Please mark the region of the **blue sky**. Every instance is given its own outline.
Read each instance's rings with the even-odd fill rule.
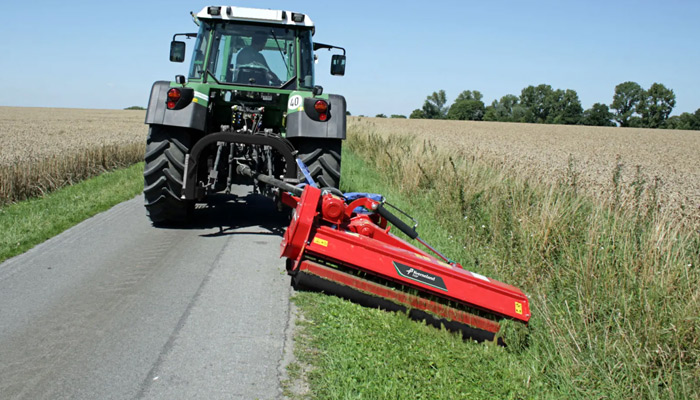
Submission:
[[[597,102],[610,103],[617,83],[632,80],[647,88],[654,82],[663,83],[676,93],[675,115],[700,108],[700,22],[700,2],[694,1],[449,1],[417,2],[350,1],[342,2],[306,1],[237,1],[226,5],[293,10],[308,14],[317,26],[314,40],[346,47],[348,56],[346,77],[335,77],[328,74],[330,53],[320,52],[316,81],[329,93],[343,94],[353,115],[410,114],[435,90],[445,89],[450,103],[462,90],[480,90],[486,103],[509,93],[519,95],[523,87],[545,83],[555,88],[576,90],[585,109]],[[189,58],[184,65],[168,62],[169,41],[174,33],[197,31],[188,13],[209,5],[224,4],[198,1],[122,1],[7,2],[1,7],[4,16],[0,32],[0,105],[99,108],[122,108],[133,105],[146,106],[151,84],[157,80],[172,80],[176,74],[186,74]],[[188,53],[194,42],[188,41]]]

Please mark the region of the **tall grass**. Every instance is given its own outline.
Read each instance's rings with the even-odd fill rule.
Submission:
[[[420,142],[405,136],[381,136],[351,128],[346,148],[364,159],[382,185],[401,194],[399,204],[422,218],[421,234],[469,269],[520,287],[530,296],[533,316],[529,346],[521,353],[532,379],[548,389],[535,397],[626,398],[697,398],[700,391],[700,236],[654,211],[654,183],[635,178],[630,188],[615,187],[616,193],[631,189],[636,195],[624,206],[616,202],[597,203],[576,193],[576,164],[570,163],[569,178],[560,184],[541,184],[479,162],[468,151],[439,149],[428,142]]]

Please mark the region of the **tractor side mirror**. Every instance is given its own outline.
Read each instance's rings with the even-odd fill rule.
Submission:
[[[185,58],[186,44],[182,41],[172,41],[170,48],[170,62],[184,62]]]
[[[331,75],[338,75],[343,76],[345,73],[346,56],[337,54],[332,56],[331,63]]]

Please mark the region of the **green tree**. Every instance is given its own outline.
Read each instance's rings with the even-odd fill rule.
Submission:
[[[426,118],[424,113],[422,109],[414,109],[409,116],[410,119],[424,119]]]
[[[455,120],[482,120],[485,112],[485,106],[482,100],[483,96],[478,90],[470,91],[472,90],[465,90],[458,95],[455,101],[450,107],[447,113],[447,118]]]
[[[519,104],[518,105],[514,105],[512,109],[512,121],[515,122],[525,122],[528,117],[529,113],[529,111],[523,106]]]
[[[524,111],[522,107],[520,106],[518,97],[508,93],[499,100],[494,100],[490,106],[486,107],[485,113],[483,119],[489,121],[512,122],[518,122],[523,117]]]
[[[381,113],[374,116],[377,118],[387,118],[387,116],[385,114]]]
[[[680,116],[670,116],[666,122],[665,127],[667,129],[685,129],[681,127],[682,125],[681,121]],[[687,114],[689,113],[684,113],[680,115]]]
[[[346,116],[351,116],[351,115],[350,111],[346,111]]]
[[[700,108],[696,110],[694,114],[690,114],[690,116],[688,119],[688,129],[696,130],[700,130]]]
[[[564,124],[574,125],[580,123],[583,116],[583,109],[577,94],[576,90],[567,89],[564,91],[558,89],[552,93],[547,102],[550,109],[550,113],[547,118],[547,123]]]
[[[550,85],[541,84],[536,87],[531,85],[521,90],[520,103],[525,109],[525,113],[522,122],[541,123],[545,123],[552,109],[552,99],[555,94]]]
[[[485,107],[484,117],[483,118],[484,121],[497,121],[497,117],[495,108],[494,103],[498,103],[496,102],[498,101],[494,100],[491,105]]]
[[[405,119],[408,118],[404,115],[393,114],[389,117],[392,118],[401,119]]]
[[[582,122],[584,125],[595,126],[616,126],[612,121],[613,115],[610,111],[607,105],[600,103],[594,103],[592,107],[584,111],[583,116]]]
[[[638,106],[644,98],[644,91],[642,87],[635,82],[628,81],[617,85],[614,92],[613,101],[610,106],[611,109],[615,110],[614,119],[618,122],[620,126],[625,127],[630,126],[630,120],[636,111]]]
[[[445,119],[447,112],[447,108],[445,105],[447,101],[446,99],[446,95],[444,90],[437,91],[428,96],[423,106],[422,110],[424,114],[424,118],[429,119]]]
[[[693,113],[684,112],[679,116],[674,116],[670,117],[666,122],[666,128],[671,129],[694,130],[700,130],[700,108]]]
[[[463,100],[453,103],[447,114],[447,118],[453,120],[467,120],[478,121],[482,120],[485,112],[485,108],[484,103],[480,100]]]
[[[481,101],[483,97],[483,95],[477,90],[472,91],[468,90],[465,90],[459,94],[455,100],[455,103],[466,100],[474,100]]]
[[[641,116],[643,126],[650,128],[659,128],[664,127],[665,123],[669,116],[675,105],[675,95],[672,89],[667,88],[662,84],[654,82],[648,90],[644,92],[644,96],[638,105],[638,112]]]
[[[639,128],[644,127],[641,117],[634,115],[629,118],[627,127]]]

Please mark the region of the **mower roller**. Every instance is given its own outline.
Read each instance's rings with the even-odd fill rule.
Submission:
[[[501,320],[508,319],[527,324],[530,317],[529,303],[525,294],[517,288],[463,269],[461,265],[448,259],[422,240],[414,229],[386,208],[387,204],[369,197],[361,197],[351,201],[334,193],[308,185],[303,190],[295,188],[282,196],[283,202],[294,208],[292,219],[281,244],[281,256],[287,258],[287,270],[295,287],[315,289],[342,297],[366,306],[407,313],[412,318],[462,333],[464,337],[481,341],[498,339],[499,344],[505,344],[498,334]],[[433,254],[428,253],[391,234],[387,221],[409,237],[425,245]]]

